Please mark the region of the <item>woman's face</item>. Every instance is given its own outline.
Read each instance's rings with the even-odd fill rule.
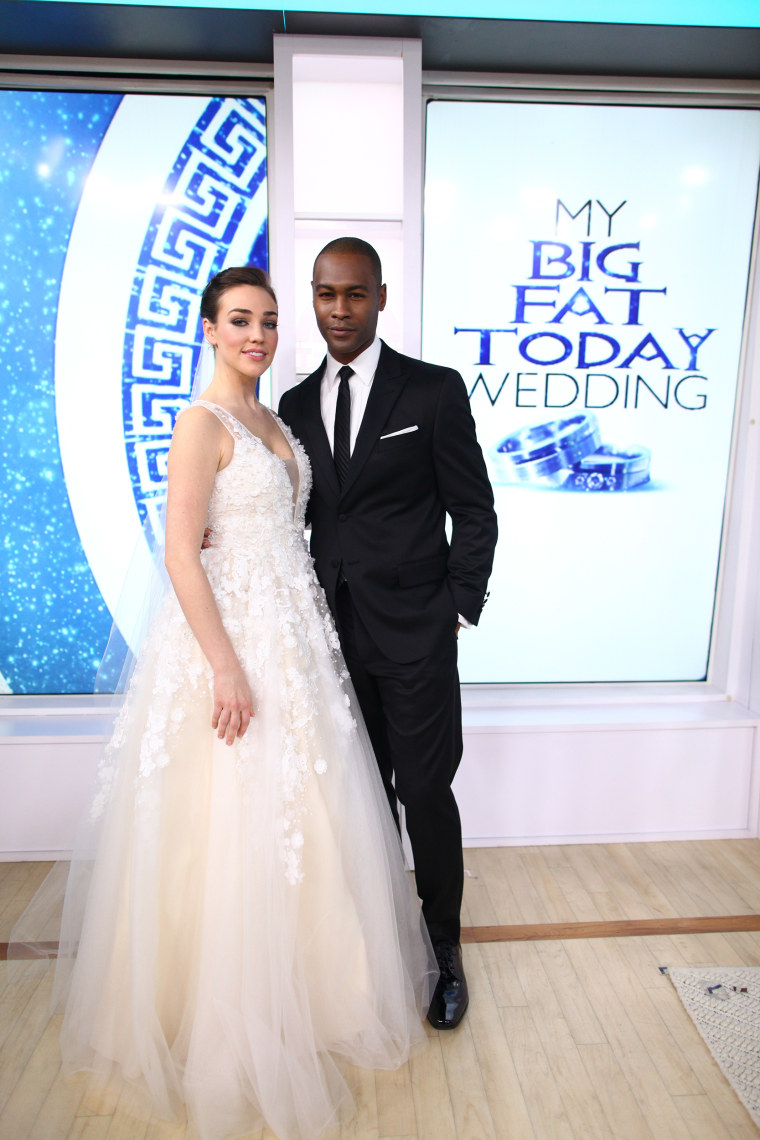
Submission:
[[[264,288],[248,285],[238,285],[229,289],[221,295],[215,323],[203,318],[204,335],[216,350],[216,373],[222,368],[227,374],[234,373],[241,377],[256,379],[271,366],[278,342],[277,323],[277,307],[271,295]]]

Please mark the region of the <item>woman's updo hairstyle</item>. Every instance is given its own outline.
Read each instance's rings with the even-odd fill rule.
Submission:
[[[250,266],[232,267],[222,270],[211,279],[206,286],[201,297],[200,314],[212,324],[216,324],[222,295],[230,289],[242,285],[248,285],[264,289],[272,298],[276,306],[277,301],[267,273],[259,268]]]

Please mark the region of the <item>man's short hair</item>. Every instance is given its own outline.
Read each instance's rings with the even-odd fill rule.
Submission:
[[[328,243],[320,252],[315,260],[315,267],[320,257],[329,254],[350,254],[364,256],[369,261],[378,286],[382,285],[382,270],[380,256],[371,244],[358,237],[345,236],[334,239]]]

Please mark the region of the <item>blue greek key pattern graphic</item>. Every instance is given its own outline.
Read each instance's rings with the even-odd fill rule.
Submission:
[[[140,517],[155,532],[160,526],[160,508],[169,442],[176,417],[188,400],[202,339],[199,311],[201,294],[210,277],[224,267],[231,245],[249,207],[258,194],[266,196],[266,124],[264,99],[211,99],[181,149],[166,180],[143,243],[133,281],[123,352],[122,389],[124,436],[133,491]],[[266,210],[261,211],[264,221],[248,260],[266,268]]]

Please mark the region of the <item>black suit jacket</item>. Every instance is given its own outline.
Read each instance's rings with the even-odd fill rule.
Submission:
[[[476,625],[484,602],[497,536],[493,497],[463,380],[456,371],[402,356],[384,344],[342,490],[339,485],[328,438],[321,418],[320,391],[325,365],[283,395],[278,412],[307,449],[314,475],[308,515],[312,525],[311,552],[332,612],[341,563],[354,606],[378,647],[392,660],[405,663],[434,652],[446,631],[453,630],[459,613]],[[451,543],[446,539],[446,514],[452,518]]]

